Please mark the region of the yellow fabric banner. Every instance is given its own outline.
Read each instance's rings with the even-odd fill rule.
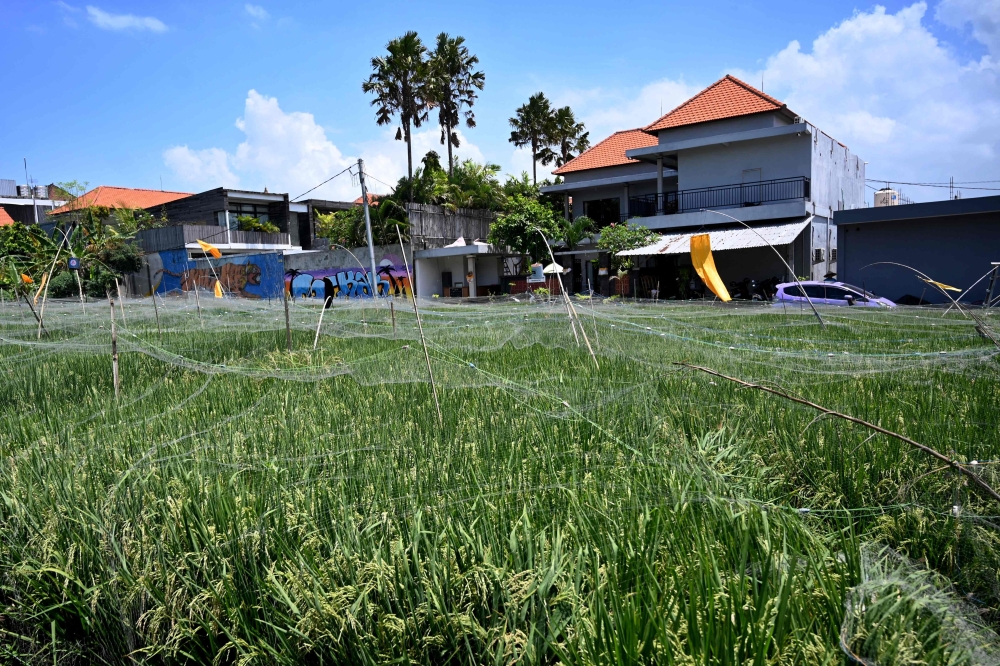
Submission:
[[[718,298],[725,302],[731,301],[731,297],[723,281],[717,271],[712,254],[709,234],[693,235],[690,240],[691,257],[694,268],[701,279]]]
[[[938,287],[945,290],[960,292],[962,291],[961,289],[939,282],[933,280],[925,279],[924,281],[930,284]]]
[[[223,298],[223,291],[220,282],[216,279],[214,287],[214,294],[216,298]]]
[[[208,243],[201,240],[197,240],[197,242],[204,251],[212,256],[216,258],[221,258],[221,254],[220,250],[216,247]]]
[[[24,273],[22,273],[21,276],[23,283],[28,284],[33,284],[34,280],[31,277]]]
[[[47,282],[48,277],[48,273],[43,273],[40,285],[32,301],[37,305],[39,297],[42,295],[44,289]]]

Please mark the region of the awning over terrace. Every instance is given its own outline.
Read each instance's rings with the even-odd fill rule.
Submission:
[[[712,251],[743,249],[759,247],[786,245],[794,241],[810,223],[811,217],[792,222],[754,227],[753,230],[742,228],[708,231]],[[690,236],[706,233],[705,231],[692,232],[665,234],[656,243],[636,249],[619,252],[617,256],[644,256],[686,254],[690,253]]]

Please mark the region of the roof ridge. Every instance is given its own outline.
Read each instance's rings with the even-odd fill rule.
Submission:
[[[669,111],[642,128],[643,131],[648,131],[648,128],[654,126],[664,119],[688,105],[694,102],[694,101],[725,81],[729,75],[726,75],[694,95]]]
[[[730,74],[726,74],[720,82],[724,79],[728,79],[752,93],[757,95],[775,104],[780,107],[787,106],[786,104],[762,91]]]

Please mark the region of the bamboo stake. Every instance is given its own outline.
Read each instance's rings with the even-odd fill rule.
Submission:
[[[314,340],[313,349],[315,351],[317,347],[320,331],[322,325],[323,317],[326,308],[332,297],[327,296],[322,306],[320,315],[316,331]],[[287,315],[287,308],[286,313]]]
[[[78,284],[78,288],[82,310],[84,315],[86,314],[85,304],[85,300],[82,288],[82,281],[79,274],[79,270],[75,270],[77,271],[73,271]]]
[[[394,309],[393,301],[391,298],[389,302],[393,333],[393,338],[396,339],[396,319]]]
[[[158,314],[158,308],[156,300],[156,295],[154,291],[151,295],[154,307],[154,312],[157,326],[158,334],[158,338],[162,338],[162,331],[160,326],[160,322]]]
[[[408,262],[405,255],[405,250],[398,225],[396,225],[397,235],[399,239],[400,246],[408,281],[410,285],[411,293],[411,299],[416,319],[424,353],[439,421],[439,425],[443,426],[443,420],[428,351],[426,342],[423,331],[416,300],[416,296],[414,290],[414,283],[409,271]]]
[[[117,344],[117,333],[115,319],[114,298],[109,298],[111,313],[111,340],[112,362],[113,378],[114,392],[116,400],[119,398],[120,386],[119,363]]]
[[[202,313],[200,305],[200,300],[199,289],[196,279],[193,284],[194,286],[194,291],[196,299],[196,305],[198,313],[200,326],[203,327]],[[190,273],[187,274],[190,276]]]
[[[971,479],[974,484],[995,500],[1000,501],[1000,495],[984,481],[977,476],[962,463],[953,460],[931,448],[907,437],[858,418],[832,410],[812,402],[783,392],[772,388],[748,382],[726,375],[711,369],[682,362],[674,362],[674,364],[703,372],[735,383],[747,388],[757,389],[815,409],[823,413],[843,419],[866,427],[877,432],[897,439],[927,454],[944,463],[949,467]]]
[[[292,339],[290,325],[290,321],[288,297],[288,293],[287,289],[284,293],[284,297],[283,301],[284,305],[284,313],[286,329],[286,342],[287,350],[290,354],[292,350]]]
[[[582,334],[589,352],[598,370],[600,367],[588,337],[571,300],[565,290],[562,281],[561,274],[557,273],[560,287],[567,309],[570,315],[571,326],[575,320],[580,326],[580,331]],[[536,228],[542,237],[548,250],[552,259],[552,263],[557,266],[552,250],[547,240],[541,230]],[[576,327],[573,328],[574,335],[577,339],[577,344],[579,344],[579,339],[576,335]]]
[[[44,312],[49,284],[53,272],[62,249],[62,243],[60,243],[53,261],[44,283],[44,291],[39,316],[39,325],[37,333],[37,339],[40,339],[42,330],[42,324],[44,317]]]
[[[117,293],[119,298],[119,308],[120,308],[123,321],[123,326],[127,327],[127,321],[125,316],[124,305],[124,298],[122,294],[122,290],[121,286],[116,276],[115,280]]]

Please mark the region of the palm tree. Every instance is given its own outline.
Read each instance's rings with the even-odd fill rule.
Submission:
[[[431,100],[439,108],[439,123],[442,129],[441,142],[448,145],[448,154],[449,176],[453,173],[454,164],[452,148],[461,146],[456,130],[463,114],[467,128],[474,128],[476,124],[472,107],[477,97],[476,90],[484,89],[485,77],[483,71],[474,71],[475,66],[479,63],[478,57],[469,53],[468,48],[464,44],[464,37],[451,38],[447,33],[442,32],[438,36],[435,50],[431,53],[428,65],[429,72],[428,79]],[[461,112],[463,105],[467,110]]]
[[[549,138],[552,133],[553,115],[550,103],[543,93],[539,92],[529,98],[529,102],[517,109],[515,117],[509,119],[512,130],[509,141],[517,147],[530,146],[532,154],[533,164],[532,177],[533,183],[537,183],[537,162],[543,155],[543,150],[549,147]]]
[[[396,134],[396,140],[405,140],[407,145],[408,177],[411,181],[413,175],[411,127],[419,127],[428,116],[428,96],[426,86],[427,64],[424,59],[426,48],[415,31],[409,31],[404,35],[389,42],[387,46],[388,55],[371,59],[372,74],[362,85],[363,92],[376,95],[370,105],[377,107],[376,118],[378,126],[392,123],[393,116],[398,115],[401,125]]]
[[[552,147],[548,147],[543,150],[540,160],[544,166],[554,161],[557,167],[561,167],[581,153],[589,148],[589,132],[585,131],[585,124],[577,122],[570,107],[566,106],[555,111],[553,115],[551,129],[548,139]],[[553,146],[557,150],[552,150]]]

